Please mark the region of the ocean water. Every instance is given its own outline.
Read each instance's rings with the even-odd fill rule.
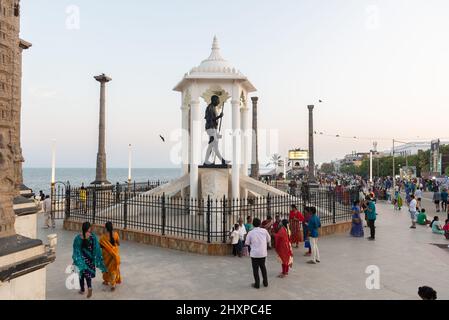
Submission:
[[[24,184],[38,194],[41,189],[46,194],[50,193],[51,175],[51,168],[23,168],[23,174]],[[95,168],[57,168],[55,173],[56,177],[56,181],[66,182],[69,181],[72,186],[80,186],[83,182],[86,186],[95,180],[96,170]],[[137,168],[132,170],[132,180],[138,182],[154,181],[155,180],[166,181],[178,178],[180,176],[181,170],[177,168],[147,168]],[[107,170],[107,177],[110,182],[114,184],[118,182],[123,183],[127,182],[128,174],[128,168],[111,168]]]

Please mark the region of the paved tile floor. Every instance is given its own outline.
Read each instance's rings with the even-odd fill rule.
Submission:
[[[101,284],[101,273],[97,272],[97,277],[94,281],[94,299],[270,299],[417,299],[417,288],[422,285],[432,286],[437,292],[439,299],[449,299],[449,249],[445,246],[439,247],[432,244],[449,244],[443,236],[433,234],[429,228],[420,226],[415,230],[409,229],[410,223],[406,209],[396,213],[388,203],[378,203],[377,239],[374,243],[363,238],[352,238],[346,234],[330,236],[320,239],[321,265],[307,265],[308,258],[303,256],[304,248],[295,249],[295,260],[294,267],[288,278],[282,279],[276,278],[281,268],[272,249],[267,262],[270,284],[269,288],[254,289],[249,286],[253,282],[250,258],[218,257],[211,257],[192,254],[124,241],[121,245],[123,282],[113,294]],[[66,289],[66,279],[71,275],[64,273],[71,264],[72,242],[76,233],[62,230],[60,221],[56,232],[58,237],[57,260],[47,268],[47,299],[87,299],[75,290]],[[380,273],[380,289],[370,290],[366,288],[366,279],[370,275],[364,272],[369,265],[378,266]],[[52,231],[42,229],[43,217],[39,218],[39,236],[44,240]],[[435,209],[429,207],[428,214],[433,217]]]

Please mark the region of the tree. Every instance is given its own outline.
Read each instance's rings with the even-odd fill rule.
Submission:
[[[277,178],[277,170],[282,164],[282,157],[278,154],[273,154],[270,159],[267,165],[266,165],[267,167],[272,166],[276,167],[275,168],[275,175]]]
[[[333,173],[334,171],[335,173],[335,168],[333,163],[323,163],[321,166],[320,170],[324,173],[329,174]]]

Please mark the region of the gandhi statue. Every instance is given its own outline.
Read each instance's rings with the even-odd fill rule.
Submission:
[[[230,163],[224,159],[221,154],[218,148],[218,143],[222,136],[217,132],[218,124],[218,120],[224,117],[223,110],[217,117],[216,111],[216,107],[220,104],[220,100],[218,96],[215,95],[211,97],[211,102],[208,106],[206,110],[205,116],[206,124],[205,128],[207,133],[209,137],[209,144],[206,153],[206,157],[204,165],[210,165],[214,164],[214,161],[211,162],[210,159],[213,151],[221,161],[223,166]]]

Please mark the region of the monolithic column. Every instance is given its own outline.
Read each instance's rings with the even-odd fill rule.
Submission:
[[[94,77],[101,85],[100,90],[100,102],[99,125],[99,138],[97,158],[96,175],[96,180],[91,184],[100,184],[98,185],[111,184],[107,181],[106,172],[106,163],[105,140],[105,105],[106,87],[106,83],[112,80],[104,74]]]
[[[253,97],[251,98],[252,102],[252,151],[251,156],[252,154],[251,163],[251,177],[255,179],[259,179],[259,170],[258,147],[258,129],[257,124],[258,120],[257,117],[257,113],[258,97]]]
[[[309,114],[309,164],[308,183],[313,185],[316,181],[315,176],[315,172],[314,151],[314,136],[313,117],[313,113],[314,105],[310,105],[308,106]]]

